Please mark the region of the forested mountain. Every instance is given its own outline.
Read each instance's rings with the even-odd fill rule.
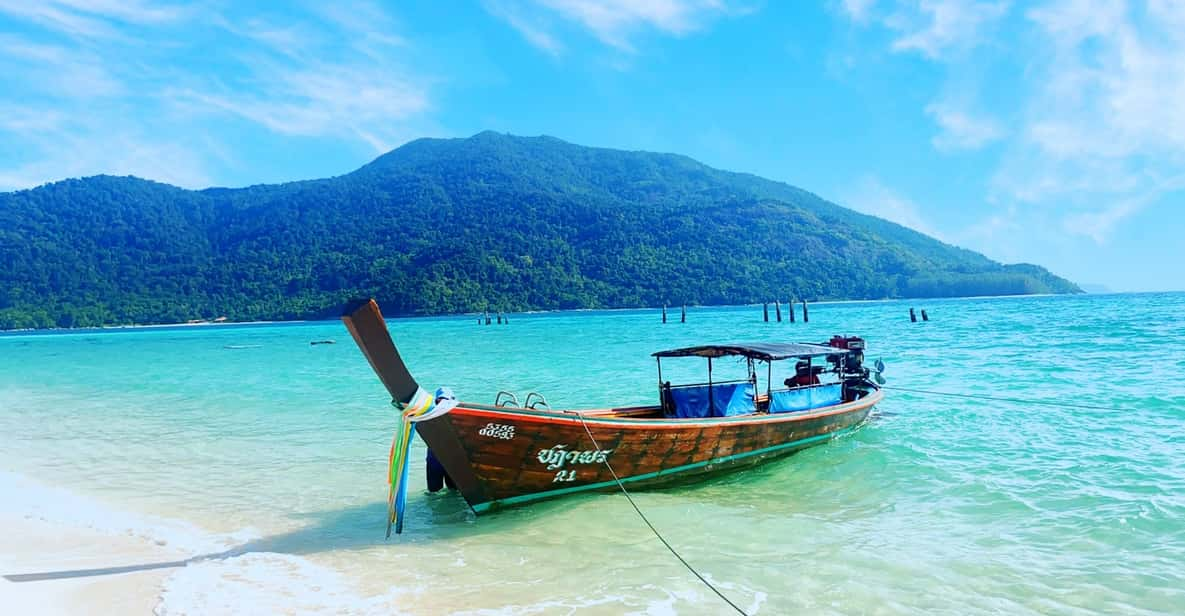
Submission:
[[[526,138],[486,132],[467,139],[422,139],[407,144],[346,175],[328,179],[230,189],[187,190],[131,177],[104,176],[67,180],[24,191],[0,194],[0,328],[170,322],[225,316],[232,320],[312,318],[330,316],[351,296],[375,295],[389,314],[426,314],[474,311],[742,303],[790,298],[870,298],[1080,292],[1076,286],[1034,265],[1004,265],[895,224],[837,206],[801,189],[753,176],[715,170],[683,156],[582,147],[548,137]]]

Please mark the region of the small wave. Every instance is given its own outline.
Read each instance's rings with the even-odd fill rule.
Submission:
[[[192,558],[166,579],[162,586],[155,611],[156,615],[271,613],[395,614],[399,601],[411,591],[393,587],[383,594],[369,596],[358,593],[339,572],[299,556],[270,552],[241,552],[238,548],[260,536],[251,528],[224,534],[212,533],[184,521],[125,511],[57,487],[45,485],[19,474],[0,470],[0,514],[39,520],[64,529],[84,529],[107,535],[132,537],[185,554]]]
[[[259,534],[252,529],[243,529],[233,533],[221,534],[211,533],[187,522],[120,510],[61,488],[45,485],[22,475],[0,470],[0,494],[6,495],[0,506],[0,512],[70,528],[83,528],[109,535],[122,535],[138,538],[160,546],[172,548],[191,555],[218,553],[257,538]]]
[[[406,592],[396,587],[381,595],[362,596],[336,571],[297,556],[275,553],[251,553],[227,559],[202,561],[188,566],[172,575],[165,581],[159,602],[153,613],[159,616],[226,614],[398,614],[397,603]]]

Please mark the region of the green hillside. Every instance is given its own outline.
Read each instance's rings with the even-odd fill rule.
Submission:
[[[715,170],[683,156],[582,147],[548,137],[524,138],[486,132],[467,139],[423,139],[406,144],[350,174],[329,179],[231,189],[187,190],[135,178],[102,176],[58,182],[30,190],[0,194],[0,328],[172,322],[221,316],[234,320],[312,318],[331,316],[348,297],[373,294],[390,314],[430,314],[468,311],[656,306],[663,303],[726,304],[803,297],[810,299],[912,297],[1080,292],[1076,286],[1034,265],[1003,265],[887,221],[848,210],[795,187],[749,175]]]

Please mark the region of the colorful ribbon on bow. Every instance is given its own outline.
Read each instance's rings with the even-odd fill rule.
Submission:
[[[449,388],[439,388],[434,396],[419,388],[410,402],[403,406],[400,423],[392,444],[389,456],[389,470],[388,523],[386,537],[390,538],[392,523],[397,534],[401,533],[406,502],[407,483],[410,446],[415,433],[414,424],[446,414],[456,406],[457,401]]]

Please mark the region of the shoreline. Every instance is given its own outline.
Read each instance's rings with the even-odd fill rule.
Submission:
[[[212,322],[208,321],[193,323],[188,322],[122,325],[106,325],[94,327],[66,328],[32,328],[0,330],[0,338],[10,335],[60,334],[183,328],[245,327],[263,325],[305,324],[335,322],[333,318],[321,319],[267,320]],[[831,299],[807,301],[808,305],[824,305],[869,304],[912,301],[917,302],[1000,299],[1027,299],[1034,298],[1158,294],[1185,292],[1181,291],[1134,291],[1128,292],[1045,294],[964,296],[956,297],[853,299]],[[662,306],[613,308],[585,308],[500,312],[504,316],[521,316],[550,315],[568,313],[613,313],[637,311],[662,311]],[[473,312],[424,315],[389,315],[386,320],[429,319],[470,319],[483,317],[487,312]],[[700,305],[691,303],[688,308],[701,309],[719,309],[742,308],[761,306],[761,302],[744,304]],[[669,304],[666,309],[677,308],[683,304]],[[802,300],[795,300],[794,305],[802,304]],[[494,315],[497,311],[488,313]]]
[[[331,320],[316,320],[299,319],[295,320],[279,320],[271,321],[265,320],[224,322],[172,323],[125,325],[106,325],[94,327],[63,328],[59,327],[49,328],[30,328],[6,330],[0,330],[0,337],[12,334],[22,335],[51,334],[68,334],[97,333],[113,331],[130,331],[160,329],[243,327],[261,325],[277,325],[326,322]]]
[[[162,525],[167,522],[113,508],[105,504],[12,471],[4,470],[0,472],[0,494],[4,495],[0,518],[5,532],[0,539],[0,597],[13,613],[50,614],[152,613],[158,609],[166,580],[180,568],[150,567],[145,565],[183,561],[197,544],[186,546],[184,541],[170,541],[167,532],[152,529],[153,524]],[[125,566],[132,570],[111,574],[97,575],[93,570]],[[49,574],[49,579],[22,581],[20,575]],[[176,525],[176,531],[189,531],[184,525]]]
[[[0,595],[8,609],[17,614],[152,614],[158,609],[166,581],[177,569],[158,568],[109,575],[68,577],[61,579],[30,581],[11,581],[8,576],[35,573],[70,571],[143,563],[175,561],[185,556],[179,552],[138,537],[114,535],[98,531],[79,528],[67,528],[33,516],[4,513],[0,519],[6,531],[0,554]]]
[[[211,327],[241,325],[254,325],[284,323],[295,323],[308,322],[308,320],[279,320],[275,321],[261,320],[255,321],[224,321],[220,322],[206,321],[196,322],[174,323],[119,325],[106,325],[95,328],[51,328],[49,329],[71,331],[75,329],[140,329],[186,327]],[[43,330],[32,330],[35,331],[45,331]]]
[[[10,613],[60,615],[95,614],[154,614],[158,616],[185,614],[286,613],[400,613],[401,598],[418,593],[416,589],[391,586],[376,594],[363,591],[347,576],[296,551],[274,551],[251,545],[262,537],[254,529],[246,528],[230,533],[215,533],[179,519],[160,517],[110,503],[6,469],[0,471],[0,523],[6,531],[0,538],[0,602]]]

